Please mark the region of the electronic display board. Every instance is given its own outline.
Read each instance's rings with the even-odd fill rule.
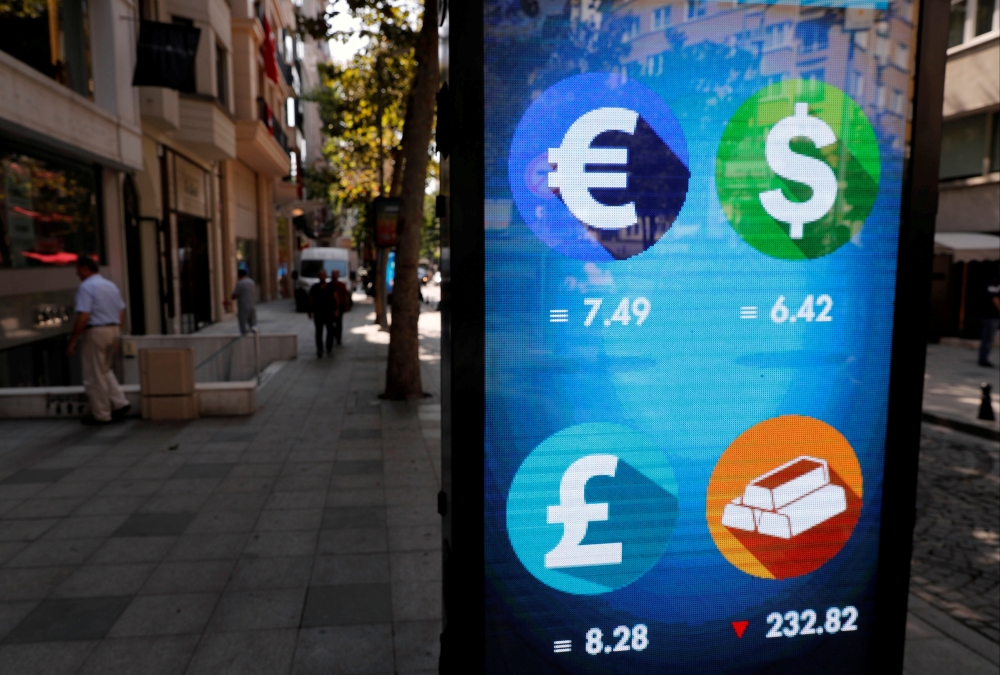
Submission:
[[[912,129],[919,9],[914,1],[820,0],[755,3],[700,0],[486,0],[483,4],[484,421],[482,466],[485,671],[491,673],[865,673],[877,649],[878,589],[898,257]]]

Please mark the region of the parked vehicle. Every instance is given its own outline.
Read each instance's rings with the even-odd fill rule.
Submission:
[[[351,289],[351,284],[349,276],[349,250],[341,248],[316,247],[303,249],[297,257],[296,268],[293,274],[296,311],[301,312],[308,311],[308,297],[309,290],[318,280],[319,269],[325,269],[329,278],[335,269],[339,274],[339,280]]]

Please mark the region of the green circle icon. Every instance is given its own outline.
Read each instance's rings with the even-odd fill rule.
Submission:
[[[878,191],[881,166],[877,139],[872,125],[860,107],[842,91],[830,85],[812,80],[789,80],[765,87],[749,98],[737,111],[724,130],[717,157],[716,183],[721,205],[731,225],[748,244],[765,254],[785,260],[814,259],[834,252],[859,232],[872,209]]]

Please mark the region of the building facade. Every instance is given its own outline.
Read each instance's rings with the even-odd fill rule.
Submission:
[[[0,7],[0,387],[80,382],[78,363],[64,356],[76,288],[75,261],[78,254],[97,257],[103,274],[128,292],[129,254],[127,224],[133,215],[130,176],[144,168],[138,92],[131,86],[138,15],[132,5],[121,0],[54,0],[47,2],[10,2]],[[134,298],[130,298],[130,320],[134,314]]]
[[[936,224],[937,238],[933,275],[931,331],[932,338],[953,336],[973,339],[979,335],[981,318],[988,302],[984,287],[997,272],[997,261],[1000,257],[1000,168],[1000,2],[996,0],[952,0],[944,99],[938,212]]]

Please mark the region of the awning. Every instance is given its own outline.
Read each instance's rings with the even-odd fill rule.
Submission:
[[[953,256],[953,262],[990,261],[1000,260],[1000,237],[991,234],[981,233],[955,233],[935,233],[935,254],[947,254]]]

